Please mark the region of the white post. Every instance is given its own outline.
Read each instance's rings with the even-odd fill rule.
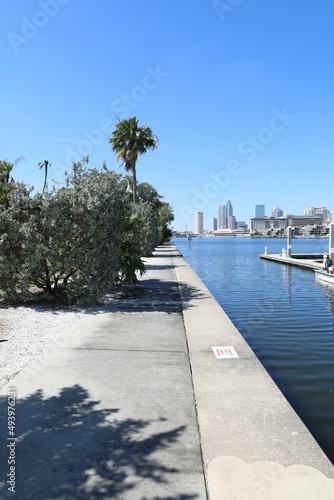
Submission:
[[[329,255],[330,259],[334,262],[334,223],[331,223],[329,227],[330,227],[329,234]]]
[[[291,226],[288,226],[287,231],[287,257],[291,257]]]

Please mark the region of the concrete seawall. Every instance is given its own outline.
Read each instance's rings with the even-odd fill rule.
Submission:
[[[334,481],[323,477],[334,478],[334,468],[321,449],[236,328],[200,279],[177,250],[173,250],[173,260],[182,303],[185,328],[189,352],[204,465],[210,498],[252,498],[257,499],[286,498],[297,499],[334,498]],[[211,346],[233,346],[239,358],[217,359]],[[189,287],[197,291],[189,301],[187,294]]]

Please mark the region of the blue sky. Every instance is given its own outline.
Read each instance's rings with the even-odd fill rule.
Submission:
[[[247,220],[255,215],[255,204],[264,204],[268,216],[276,204],[286,213],[301,214],[308,206],[324,206],[334,211],[332,190],[334,119],[334,2],[330,0],[309,1],[301,0],[171,0],[167,2],[152,0],[19,0],[1,3],[0,55],[2,63],[0,104],[1,116],[1,158],[11,161],[23,157],[13,170],[14,178],[43,189],[43,173],[36,165],[45,159],[52,163],[50,177],[61,183],[72,161],[89,154],[91,166],[100,167],[105,159],[109,168],[120,172],[108,140],[117,120],[137,116],[140,124],[147,124],[159,138],[159,148],[139,158],[137,168],[139,182],[150,182],[173,207],[175,214],[174,229],[193,228],[193,211],[204,211],[204,228],[211,229],[217,206],[231,200],[237,220]]]

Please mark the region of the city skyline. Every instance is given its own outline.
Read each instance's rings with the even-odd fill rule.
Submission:
[[[245,223],[249,226],[250,220],[254,218],[275,218],[293,216],[297,217],[322,215],[323,221],[332,220],[332,215],[330,210],[323,206],[321,207],[317,207],[311,206],[303,210],[302,213],[296,213],[288,212],[284,213],[284,212],[277,203],[270,212],[270,215],[265,215],[265,206],[257,204],[254,208],[254,214],[245,220],[241,220],[233,215],[233,205],[229,199],[226,204],[218,204],[216,216],[208,217],[210,222],[208,227],[205,223],[206,212],[194,212],[194,223],[193,228],[187,226],[186,230],[193,230],[195,234],[201,234],[199,232],[223,229],[235,229],[235,227],[228,227],[227,218],[227,206],[230,206],[231,214],[234,217],[236,225],[239,223]],[[197,227],[201,227],[201,231],[196,232],[196,217],[197,219]],[[225,224],[219,222],[219,218],[225,221]],[[258,215],[260,210],[264,215]],[[198,220],[198,214],[202,214]]]

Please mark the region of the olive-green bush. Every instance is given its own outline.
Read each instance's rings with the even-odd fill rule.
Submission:
[[[82,162],[74,163],[71,172],[66,174],[65,187],[58,189],[55,185],[50,192],[34,193],[23,184],[16,184],[2,190],[6,193],[5,203],[0,204],[0,296],[6,300],[24,302],[35,300],[40,298],[78,304],[87,304],[95,302],[120,282],[137,283],[138,277],[145,271],[142,256],[151,255],[154,249],[162,240],[161,222],[159,212],[162,202],[157,206],[144,199],[133,204],[127,188],[127,183],[121,175],[107,169],[105,165],[100,170],[88,167],[88,158],[84,158]],[[173,213],[170,208],[167,218]]]
[[[54,188],[50,193],[33,194],[21,185],[10,194],[8,206],[0,214],[0,289],[3,296],[8,299],[27,301],[36,297],[36,289],[43,291],[46,296],[78,303],[88,303],[94,301],[104,294],[114,285],[118,278],[122,244],[124,240],[126,222],[130,215],[129,204],[125,198],[119,175],[104,168],[100,172],[96,169],[88,170],[84,162],[73,165],[73,171],[66,177],[66,187],[59,189]]]

